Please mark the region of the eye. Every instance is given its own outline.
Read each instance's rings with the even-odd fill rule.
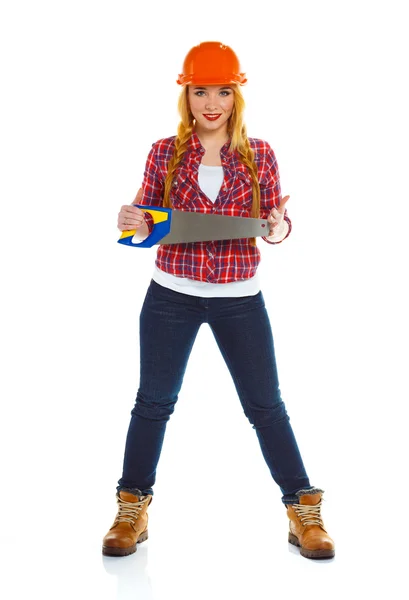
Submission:
[[[205,94],[204,90],[198,90],[194,92],[195,95],[201,97]]]
[[[220,93],[221,96],[226,97],[230,95],[231,93],[231,91],[229,90],[222,90]]]

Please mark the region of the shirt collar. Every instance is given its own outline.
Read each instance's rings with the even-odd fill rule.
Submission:
[[[194,130],[188,142],[187,150],[190,152],[193,151],[199,151],[202,155],[205,151],[202,145],[196,132]],[[228,140],[222,147],[220,151],[221,155],[225,158],[230,154],[229,150],[230,144],[230,140]]]

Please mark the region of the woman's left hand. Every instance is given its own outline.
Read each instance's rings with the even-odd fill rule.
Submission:
[[[269,233],[269,237],[279,233],[283,226],[285,209],[285,206],[290,197],[288,194],[287,196],[283,197],[280,204],[278,208],[273,208],[270,213],[267,220],[270,224]]]

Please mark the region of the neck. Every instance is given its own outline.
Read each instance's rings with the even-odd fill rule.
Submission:
[[[205,149],[219,147],[217,148],[221,148],[229,139],[227,132],[227,127],[220,131],[218,130],[213,132],[205,131],[199,128],[195,129],[195,131],[202,145]]]

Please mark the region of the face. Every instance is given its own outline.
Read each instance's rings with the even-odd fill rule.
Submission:
[[[188,87],[188,98],[191,111],[196,121],[196,129],[198,133],[203,132],[223,132],[227,131],[227,123],[234,106],[234,92],[232,88],[228,86],[219,86],[215,85],[207,86],[198,86],[192,85]]]

